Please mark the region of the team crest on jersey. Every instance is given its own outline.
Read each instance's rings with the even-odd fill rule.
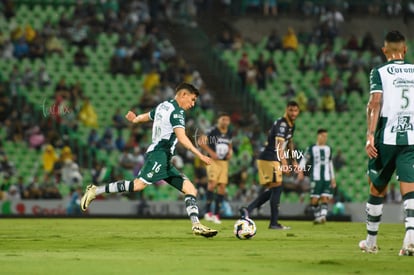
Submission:
[[[150,178],[154,177],[153,176],[153,172],[149,172],[148,174],[147,172],[147,177]]]
[[[393,133],[398,132],[402,132],[413,131],[414,129],[414,127],[412,123],[410,123],[410,116],[401,116],[399,117],[398,118],[398,123],[396,126],[392,126],[391,131]]]

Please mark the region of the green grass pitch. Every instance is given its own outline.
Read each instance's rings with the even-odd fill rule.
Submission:
[[[13,219],[1,218],[0,223],[0,274],[215,274],[395,274],[412,274],[414,257],[399,257],[398,252],[402,243],[404,228],[403,224],[381,224],[379,239],[380,252],[376,255],[360,253],[357,242],[366,236],[364,223],[330,222],[324,225],[314,225],[310,222],[285,221],[292,229],[288,231],[267,230],[267,220],[256,221],[258,232],[252,240],[238,240],[233,234],[234,220],[224,220],[222,225],[205,224],[220,230],[216,237],[209,239],[192,235],[190,222],[186,220],[107,219],[88,218],[84,219]]]

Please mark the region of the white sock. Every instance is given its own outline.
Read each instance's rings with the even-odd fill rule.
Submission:
[[[366,227],[368,232],[366,242],[367,240],[367,245],[368,247],[372,247],[376,245],[377,243],[377,235],[379,228],[381,218],[382,214],[383,204],[375,204],[367,203],[366,205],[367,221]]]
[[[99,195],[105,193],[105,186],[104,185],[102,186],[97,186],[96,193],[94,194]]]
[[[404,201],[404,208],[406,216],[405,219],[405,225],[406,231],[403,243],[403,247],[407,247],[410,244],[414,244],[414,199],[408,199]]]
[[[326,217],[328,213],[328,204],[324,203],[321,204],[321,209],[320,216],[322,217]]]

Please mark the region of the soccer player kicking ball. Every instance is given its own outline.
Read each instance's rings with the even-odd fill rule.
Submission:
[[[395,170],[400,184],[400,189],[403,200],[405,215],[405,235],[399,256],[414,256],[414,129],[413,125],[414,117],[414,65],[405,62],[404,60],[407,49],[405,38],[399,31],[391,31],[386,34],[382,50],[388,62],[371,70],[370,77],[370,97],[367,107],[367,136],[365,149],[369,158],[368,165],[368,180],[370,187],[370,194],[366,205],[367,221],[366,225],[367,235],[365,240],[360,241],[359,246],[363,252],[372,253],[378,253],[377,238],[381,218],[383,211],[383,203],[389,182]]]
[[[85,193],[81,200],[81,209],[85,211],[96,196],[105,193],[136,192],[143,190],[146,186],[158,181],[163,180],[185,194],[184,198],[186,209],[192,223],[192,230],[195,235],[200,235],[206,237],[213,237],[218,233],[217,230],[211,229],[201,224],[198,217],[199,212],[196,198],[197,192],[195,187],[189,179],[184,176],[172,165],[170,161],[175,151],[175,145],[179,142],[203,161],[207,165],[211,163],[211,159],[200,152],[192,143],[185,133],[185,111],[193,107],[199,94],[198,90],[192,84],[182,83],[177,86],[175,98],[171,100],[162,102],[154,109],[147,113],[137,115],[130,111],[126,114],[126,119],[133,123],[139,123],[153,121],[152,134],[152,144],[148,147],[145,162],[136,179],[132,181],[124,180],[114,182],[101,186],[89,185],[86,189]]]

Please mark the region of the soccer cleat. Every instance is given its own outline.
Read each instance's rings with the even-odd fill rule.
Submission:
[[[315,219],[313,223],[316,225],[317,224],[324,224],[326,221],[326,217],[322,216],[323,217],[319,217]]]
[[[241,207],[239,210],[241,219],[248,218],[249,218],[249,213],[246,207]]]
[[[192,230],[194,235],[198,235],[203,236],[208,238],[210,237],[214,237],[218,232],[217,230],[211,229],[205,226],[200,223],[195,223],[194,225],[193,223]]]
[[[289,226],[285,226],[279,223],[275,225],[269,225],[269,229],[278,230],[289,230],[292,228]]]
[[[366,243],[366,240],[361,240],[359,243],[359,248],[360,248],[362,252],[373,254],[377,254],[379,249],[378,249],[377,245],[371,246],[373,247],[368,247]]]
[[[82,211],[86,211],[86,210],[91,202],[96,198],[96,186],[91,184],[92,185],[88,185],[83,196],[81,200],[81,205],[80,203],[81,209]]]
[[[401,249],[399,253],[399,256],[414,256],[414,244],[410,244],[406,247]]]
[[[221,224],[222,223],[219,217],[219,215],[215,214],[217,215],[213,215],[212,217],[212,221],[216,224]]]
[[[204,218],[206,221],[213,222],[214,220],[214,218],[211,212],[207,212],[206,214],[205,212]]]

